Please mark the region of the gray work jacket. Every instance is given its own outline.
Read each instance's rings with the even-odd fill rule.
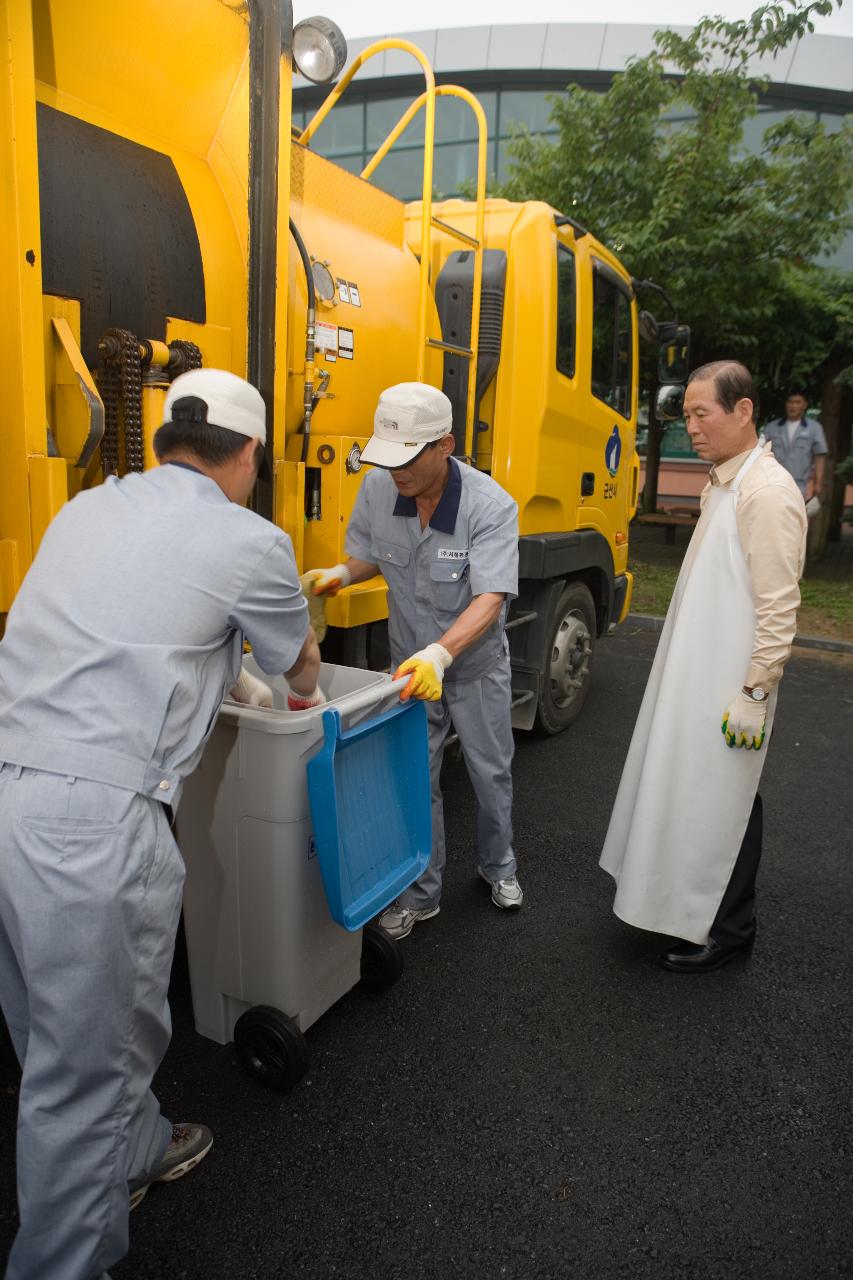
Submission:
[[[781,418],[766,425],[763,429],[763,436],[772,443],[774,457],[792,476],[804,496],[812,470],[814,457],[828,453],[828,449],[822,425],[817,419],[804,418],[800,422],[792,442],[789,442],[786,418]]]
[[[5,636],[0,646],[0,761],[107,783],[176,805],[183,779],[195,768],[224,696],[238,675],[245,634],[263,671],[279,674],[294,665],[308,632],[308,618],[288,537],[269,522],[229,500],[214,480],[183,464],[167,464],[144,473],[111,479],[66,503],[51,524],[9,614]]]
[[[477,595],[493,592],[515,598],[518,590],[518,531],[517,504],[491,477],[451,458],[447,486],[427,527],[422,530],[414,499],[400,496],[389,472],[376,467],[364,477],[348,527],[345,546],[349,555],[378,565],[388,585],[389,637],[394,666],[441,637]],[[504,655],[506,603],[498,619],[476,643],[457,657],[444,676],[447,683],[479,679]]]

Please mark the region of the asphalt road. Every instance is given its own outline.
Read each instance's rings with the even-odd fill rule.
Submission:
[[[800,652],[789,666],[765,777],[765,853],[759,888],[759,934],[752,958],[701,978],[664,974],[651,963],[661,940],[629,929],[611,915],[612,886],[596,862],[657,637],[624,629],[597,650],[594,687],[577,728],[555,739],[519,738],[516,760],[516,832],[525,907],[517,916],[498,913],[474,872],[471,793],[461,761],[445,761],[449,867],[441,914],[406,939],[406,971],[397,986],[382,995],[349,994],[308,1032],[314,1060],[308,1077],[288,1095],[267,1092],[242,1073],[232,1052],[194,1034],[183,952],[178,951],[173,982],[174,1040],[155,1085],[165,1109],[174,1119],[203,1119],[215,1129],[216,1146],[202,1166],[179,1183],[154,1187],[131,1221],[131,1254],[112,1274],[115,1280],[355,1280],[464,1277],[506,1280],[795,1280],[853,1275],[853,1169],[850,1109],[853,840],[850,802],[853,659]],[[7,1049],[0,1057],[0,1257],[14,1231],[13,1147],[16,1073]]]

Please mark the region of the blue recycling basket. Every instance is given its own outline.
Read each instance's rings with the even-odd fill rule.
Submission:
[[[316,852],[332,918],[353,933],[381,911],[425,871],[431,857],[432,835],[427,716],[423,702],[412,699],[344,731],[341,714],[335,707],[323,712],[324,744],[306,767]],[[383,694],[404,687],[407,677],[385,687]]]

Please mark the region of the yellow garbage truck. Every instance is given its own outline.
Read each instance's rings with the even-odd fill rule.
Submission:
[[[3,41],[0,242],[5,301],[0,313],[3,401],[0,410],[0,618],[8,610],[49,521],[66,500],[105,477],[155,465],[151,444],[170,379],[201,364],[230,369],[257,384],[269,408],[272,483],[258,483],[254,507],[289,533],[301,571],[340,561],[378,394],[395,381],[423,380],[443,388],[453,403],[456,451],[466,463],[488,471],[519,502],[521,591],[509,619],[516,724],[556,733],[574,720],[584,700],[595,641],[623,618],[629,608],[628,525],[637,505],[637,305],[631,278],[619,261],[582,226],[543,203],[514,204],[485,197],[486,121],[476,97],[456,86],[438,85],[422,52],[404,40],[382,40],[359,55],[341,76],[346,48],[335,25],[318,18],[294,26],[289,0],[184,0],[178,10],[162,1],[4,0],[0,14]],[[405,50],[423,69],[424,89],[363,171],[355,176],[318,155],[311,142],[366,58],[389,47]],[[432,202],[432,151],[436,113],[446,95],[463,99],[476,118],[481,138],[476,199]],[[380,578],[347,589],[328,605],[330,658],[364,666],[380,663],[386,588]],[[418,111],[425,123],[423,197],[406,206],[371,181],[384,156]],[[305,130],[292,129],[293,67],[334,87]]]

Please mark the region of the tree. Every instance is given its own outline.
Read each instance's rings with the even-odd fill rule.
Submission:
[[[815,15],[828,15],[840,0],[788,1],[762,5],[746,20],[703,19],[687,37],[672,31],[658,31],[653,53],[633,60],[604,93],[573,85],[552,100],[552,118],[558,129],[556,142],[519,130],[511,141],[511,175],[499,193],[512,199],[542,199],[586,225],[623,260],[635,276],[662,284],[693,332],[693,365],[730,354],[751,367],[768,402],[774,403],[793,379],[814,381],[829,415],[842,413],[829,391],[841,369],[853,362],[853,334],[839,340],[831,325],[853,292],[853,280],[814,264],[818,256],[835,247],[853,223],[853,122],[832,133],[811,115],[792,113],[766,130],[756,152],[744,146],[744,129],[757,114],[769,80],[756,78],[749,66],[777,55],[812,28]],[[651,363],[646,356],[641,369],[647,391],[651,382]],[[646,498],[656,493],[657,477],[648,475]],[[834,441],[839,431],[831,420],[825,424]],[[801,317],[807,313],[814,325],[805,332]]]

